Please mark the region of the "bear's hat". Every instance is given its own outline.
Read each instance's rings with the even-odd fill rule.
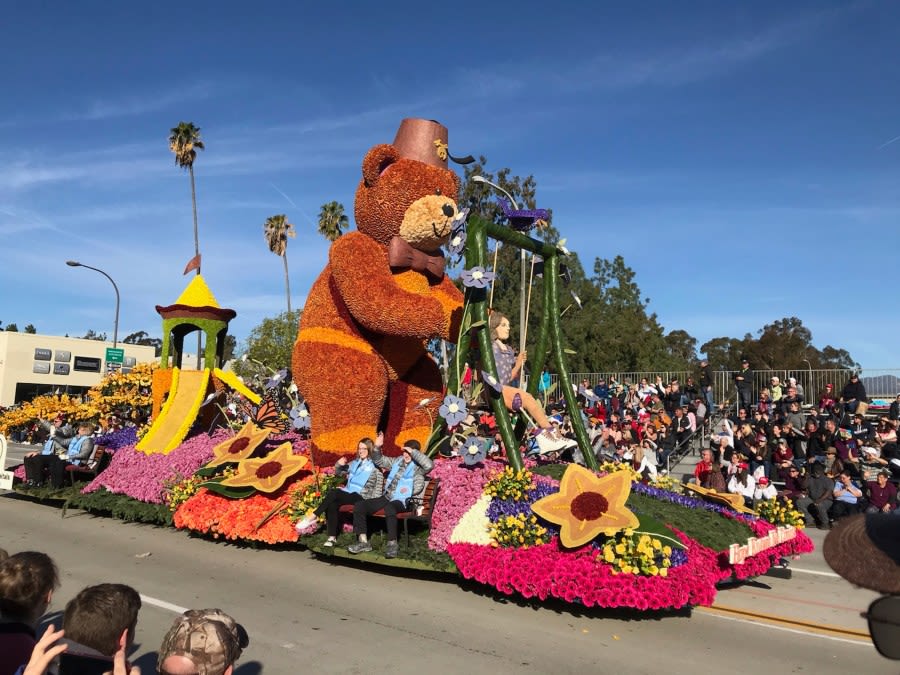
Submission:
[[[471,156],[456,158],[448,153],[448,129],[436,121],[418,118],[406,118],[402,120],[396,136],[393,145],[402,158],[412,159],[430,165],[446,169],[448,165],[448,159],[459,164],[467,164],[475,161]]]

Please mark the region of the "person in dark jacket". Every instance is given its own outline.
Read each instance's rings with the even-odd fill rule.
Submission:
[[[749,412],[752,400],[754,376],[747,358],[742,358],[741,368],[734,376],[735,385],[737,389],[738,397],[738,405]]]
[[[706,403],[709,417],[712,416],[714,409],[714,403],[713,382],[710,367],[707,359],[703,358],[700,362],[699,373],[699,383],[700,391]]]
[[[860,403],[868,403],[867,393],[864,386],[860,380],[858,374],[854,372],[851,375],[849,381],[845,385],[841,393],[840,402],[844,404],[844,409],[848,412],[855,413]]]

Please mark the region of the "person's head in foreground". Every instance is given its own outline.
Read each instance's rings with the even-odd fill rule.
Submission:
[[[409,464],[412,460],[412,456],[411,451],[421,451],[421,446],[419,442],[415,439],[411,439],[403,444],[402,451],[402,456],[404,463]]]
[[[160,675],[231,675],[235,663],[249,643],[249,638],[244,628],[220,609],[189,610],[176,619],[164,638],[159,651],[157,670]]]
[[[24,551],[8,557],[0,563],[0,615],[4,620],[17,621],[33,626],[37,624],[38,620],[46,611],[50,604],[54,590],[59,586],[58,570],[51,558],[44,553],[32,551]]]
[[[900,660],[900,513],[873,513],[850,516],[839,521],[825,539],[823,550],[825,559],[835,572],[855,585],[882,593],[887,595],[874,601],[864,615],[868,619],[871,636],[879,653],[888,658]]]
[[[118,650],[130,646],[133,641],[141,603],[140,594],[129,585],[114,583],[104,583],[85,588],[66,604],[63,619],[63,626],[67,639],[94,650],[107,657],[113,657]]]

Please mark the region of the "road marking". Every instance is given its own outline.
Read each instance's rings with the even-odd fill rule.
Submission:
[[[141,594],[140,597],[142,601],[147,604],[171,611],[175,613],[182,614],[190,610],[188,608],[182,607],[165,601]]]
[[[857,644],[871,644],[868,631],[862,631],[775,615],[752,612],[740,609],[716,604],[711,607],[698,607],[699,610],[724,619],[728,619],[790,632]]]
[[[753,621],[736,617],[727,616],[710,612],[709,615],[720,619],[738,622],[800,635],[807,637],[815,637],[862,646],[871,646],[871,642],[855,639],[844,638],[780,626]],[[697,608],[705,610],[709,608]]]
[[[793,570],[792,571],[810,574],[829,577],[836,578],[840,578],[838,574],[831,572],[805,569],[792,566],[787,569]]]

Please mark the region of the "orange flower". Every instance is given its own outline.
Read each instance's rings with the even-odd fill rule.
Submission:
[[[214,457],[206,466],[217,466],[230,462],[239,462],[249,457],[265,439],[269,437],[270,429],[258,429],[254,423],[248,422],[237,435],[219,444],[213,448]]]
[[[559,492],[539,500],[532,505],[532,511],[546,520],[561,526],[560,541],[566,548],[575,548],[585,544],[601,534],[611,535],[624,529],[637,527],[640,520],[624,505],[632,488],[629,472],[614,472],[602,477],[576,464],[570,464],[562,478]]]
[[[235,487],[252,487],[261,492],[270,493],[280,489],[288,479],[308,465],[309,458],[303,455],[294,455],[291,442],[285,442],[279,446],[265,457],[257,459],[245,459],[239,463],[236,474],[221,481],[221,485]]]

